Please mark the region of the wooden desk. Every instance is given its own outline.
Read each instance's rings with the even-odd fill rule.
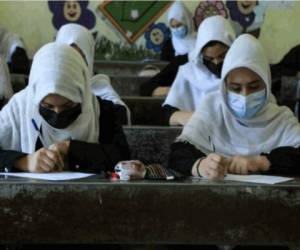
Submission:
[[[80,243],[84,244],[109,243],[129,243],[174,244],[178,243],[189,244],[252,244],[277,245],[288,244],[295,245],[300,244],[300,180],[278,185],[262,185],[228,182],[212,182],[201,180],[190,180],[179,182],[150,182],[146,181],[126,182],[112,182],[95,177],[94,178],[63,182],[53,182],[29,180],[12,178],[0,180],[0,240],[1,244],[32,243]]]

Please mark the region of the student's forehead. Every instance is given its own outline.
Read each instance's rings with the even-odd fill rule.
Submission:
[[[225,53],[228,49],[228,47],[226,45],[219,43],[216,44],[212,46],[206,47],[203,49],[203,54],[205,54],[207,56],[214,56],[219,55]]]
[[[241,83],[245,82],[249,83],[250,82],[256,82],[254,81],[261,82],[262,80],[262,79],[257,73],[250,69],[245,67],[240,67],[242,68],[237,68],[230,71],[227,76],[227,78],[226,76],[227,82],[241,82]]]
[[[47,96],[43,98],[42,102],[48,103],[49,104],[53,104],[62,105],[72,102],[71,100],[63,96],[56,94],[51,94],[47,95]]]
[[[171,25],[180,24],[182,24],[182,22],[178,20],[174,17],[174,18],[171,19],[170,22]]]

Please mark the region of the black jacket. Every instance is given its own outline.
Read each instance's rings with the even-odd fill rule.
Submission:
[[[299,176],[300,174],[300,148],[286,147],[281,147],[272,150],[269,154],[260,154],[267,157],[271,164],[271,166],[267,172],[263,172],[262,174],[278,175]],[[190,176],[192,168],[195,162],[200,158],[206,156],[204,153],[197,149],[191,144],[187,142],[179,142],[172,144],[169,159],[168,167],[186,176]]]
[[[113,171],[115,164],[122,160],[127,160],[130,158],[129,147],[118,116],[116,111],[115,106],[112,102],[99,99],[100,107],[100,119],[99,117],[100,126],[99,143],[89,143],[75,140],[71,140],[68,154],[69,166],[70,170],[85,171],[99,173],[102,171]],[[26,154],[21,152],[2,149],[0,152],[0,171],[5,171],[5,169],[9,171],[19,171],[14,168],[15,161]],[[36,145],[36,150],[40,149],[42,145],[38,138]]]

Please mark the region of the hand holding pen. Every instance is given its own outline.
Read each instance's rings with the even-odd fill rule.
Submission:
[[[31,172],[39,172],[37,173],[50,172],[63,171],[64,165],[63,159],[60,153],[56,151],[50,149],[44,146],[46,145],[42,136],[34,119],[32,119],[32,123],[34,128],[38,133],[38,136],[40,140],[44,147],[31,154],[25,155],[27,156],[22,157],[16,162],[15,167],[20,170],[22,171]]]

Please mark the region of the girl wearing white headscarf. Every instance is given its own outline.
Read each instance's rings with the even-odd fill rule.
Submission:
[[[74,170],[78,169],[99,172],[103,170],[112,170],[117,161],[128,158],[128,146],[121,127],[116,121],[114,111],[110,102],[99,100],[91,93],[88,80],[89,76],[88,69],[86,65],[79,54],[69,46],[55,43],[51,43],[42,47],[36,54],[34,58],[29,78],[29,85],[23,90],[14,95],[0,113],[0,166],[7,171],[17,170],[35,172],[49,172],[67,169]],[[68,165],[63,163],[63,159],[68,160]]]
[[[8,65],[11,73],[28,74],[29,72],[29,60],[27,55],[25,46],[21,38],[16,34],[8,31],[4,28],[0,26],[0,55],[3,59]]]
[[[161,60],[166,60],[170,62],[161,72],[151,79],[142,85],[140,91],[141,95],[146,96],[166,96],[175,78],[178,71],[179,66],[185,64],[188,60],[188,54],[194,49],[196,37],[195,27],[193,21],[191,12],[187,9],[183,2],[178,0],[172,4],[168,13],[168,21],[171,31],[171,41],[167,41],[162,50]],[[174,54],[174,56],[165,56],[165,54]],[[172,48],[171,52],[168,48],[170,47]]]
[[[119,114],[120,120],[123,124],[130,124],[130,111],[126,105],[111,85],[110,79],[107,75],[101,74],[94,75],[93,70],[95,47],[95,41],[91,32],[87,29],[81,25],[77,24],[70,23],[62,26],[58,32],[56,38],[56,42],[62,44],[66,44],[70,45],[79,52],[84,59],[88,66],[90,75],[90,81],[92,92],[97,96],[105,100],[111,101],[116,105],[115,107]]]
[[[207,93],[217,90],[221,82],[220,76],[223,60],[228,50],[235,38],[235,33],[228,20],[221,16],[213,16],[205,19],[199,27],[195,48],[190,55],[191,59],[188,63],[180,67],[178,73],[169,93],[163,105],[165,116],[165,123],[172,125],[184,125],[192,115],[199,103]]]
[[[178,170],[187,175],[204,176],[212,179],[223,178],[226,172],[237,174],[245,174],[259,172],[271,174],[285,174],[289,175],[300,174],[300,126],[295,116],[287,107],[277,105],[271,98],[271,83],[270,68],[264,51],[258,40],[250,35],[241,35],[233,44],[226,56],[222,71],[222,83],[218,91],[207,95],[201,102],[197,110],[183,130],[182,134],[177,138],[177,142],[173,144],[169,163],[171,168]]]
[[[182,1],[176,1],[171,7],[168,13],[168,22],[171,27],[172,43],[175,50],[175,55],[184,55],[190,53],[194,48],[196,36],[192,16],[193,16],[183,3]],[[179,23],[184,24],[177,27],[172,27],[172,21],[175,20]]]
[[[6,62],[3,61],[1,57],[0,58],[0,110],[6,102],[10,99],[13,94],[13,90],[11,84],[9,71],[7,66]]]

